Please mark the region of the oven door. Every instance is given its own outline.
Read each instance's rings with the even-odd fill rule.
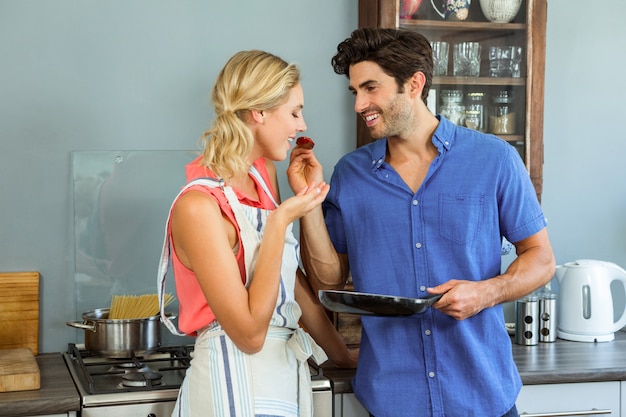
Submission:
[[[166,402],[161,402],[134,404],[123,404],[103,406],[89,407],[82,408],[81,413],[81,417],[135,417],[139,416],[144,417],[170,417],[175,405],[175,401],[168,401]]]
[[[333,396],[332,389],[327,389],[317,390],[313,389],[313,404],[314,408],[313,417],[333,417]]]
[[[169,417],[174,409],[175,401],[159,401],[161,402],[143,403],[136,403],[96,406],[82,407],[81,417],[134,417],[138,416],[153,417]],[[333,394],[327,379],[323,382],[318,380],[313,385],[313,398],[314,412],[313,417],[333,417]]]

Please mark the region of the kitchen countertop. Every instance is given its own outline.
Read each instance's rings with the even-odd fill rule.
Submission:
[[[512,343],[513,356],[525,385],[583,382],[616,381],[626,381],[626,334],[623,330],[616,333],[615,341],[598,343],[572,342],[559,339],[553,343],[540,343],[534,346],[523,346]],[[67,369],[61,353],[47,353],[36,356],[41,374],[41,388],[37,390],[0,393],[0,416],[23,416],[67,413],[71,411],[80,411],[80,398]],[[331,380],[335,393],[352,393],[351,379],[354,375],[355,369],[341,369],[326,364],[323,368],[324,375]]]
[[[10,417],[41,415],[60,414],[80,410],[80,398],[73,382],[61,353],[48,353],[35,356],[40,370],[40,390],[5,392],[0,393],[0,416],[12,416]]]
[[[527,346],[517,345],[512,341],[513,356],[517,366],[524,385],[609,381],[626,381],[626,332],[622,331],[616,332],[614,341],[595,343],[566,341],[559,339],[553,343],[540,343],[534,346]],[[348,393],[352,392],[351,380],[354,375],[355,370],[340,369],[330,365],[324,365],[323,370],[325,375],[331,380],[335,393]]]

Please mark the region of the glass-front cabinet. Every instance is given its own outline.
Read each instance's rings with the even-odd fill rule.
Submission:
[[[418,31],[428,38],[433,48],[434,74],[428,105],[434,114],[441,114],[457,124],[496,135],[516,147],[525,162],[539,199],[542,191],[543,139],[543,107],[547,0],[359,0],[359,27],[380,27],[401,28]],[[371,141],[366,127],[360,120],[357,125],[357,146]]]

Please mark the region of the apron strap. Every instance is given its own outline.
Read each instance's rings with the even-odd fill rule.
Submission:
[[[279,207],[268,187],[260,173],[254,165],[252,165],[249,171],[250,174],[255,177],[265,192],[268,197],[269,195],[269,197],[275,206],[275,207]]]
[[[183,192],[192,186],[197,185],[203,185],[210,188],[223,187],[223,181],[219,181],[211,178],[200,178],[192,181],[185,185],[172,202],[168,215],[164,233],[164,240],[158,267],[157,278],[157,286],[161,320],[170,332],[175,335],[182,336],[186,336],[186,334],[178,330],[175,325],[165,312],[165,303],[164,298],[166,282],[166,276],[170,266],[171,254],[171,248],[169,234],[168,232],[171,219],[171,216],[174,205]]]

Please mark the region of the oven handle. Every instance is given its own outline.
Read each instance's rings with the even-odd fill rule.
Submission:
[[[520,417],[557,417],[578,416],[601,415],[605,415],[612,414],[612,409],[598,409],[594,408],[590,410],[576,411],[564,412],[528,413],[524,412],[519,414]]]
[[[90,322],[86,321],[84,322],[78,321],[69,321],[65,323],[67,324],[66,325],[73,327],[82,329],[89,330],[95,333],[96,331],[96,323],[92,321],[92,324],[87,324]]]

